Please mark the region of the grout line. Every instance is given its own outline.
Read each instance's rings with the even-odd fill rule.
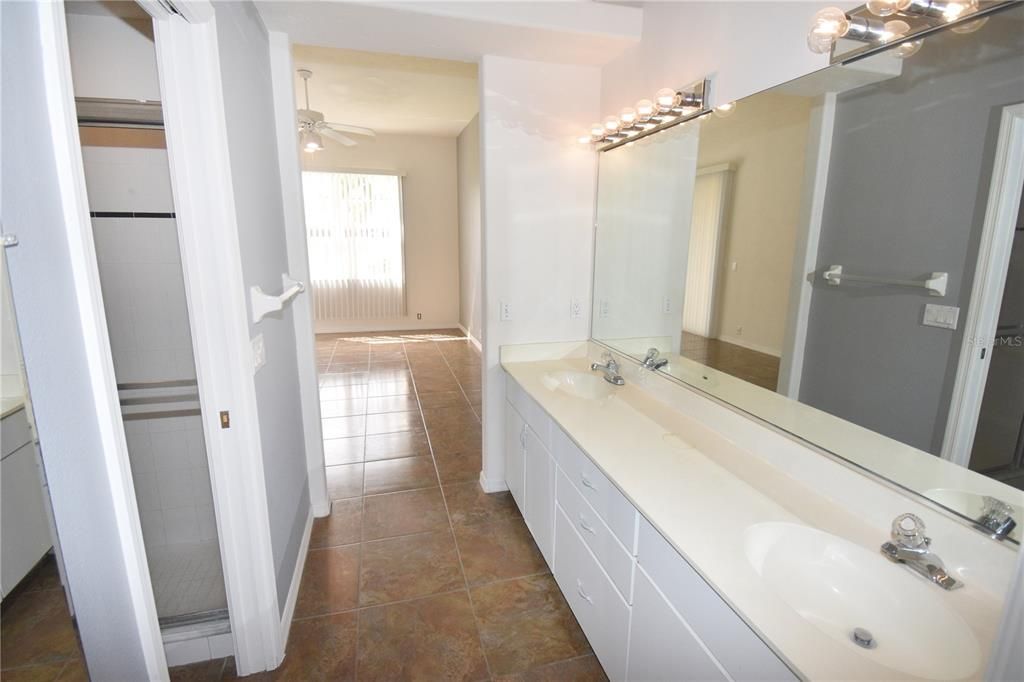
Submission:
[[[442,487],[441,491],[445,512],[460,568],[463,577],[467,598],[470,605],[481,653],[485,662],[488,678],[493,679],[494,676],[484,643],[480,623],[472,596],[453,522],[447,500]],[[439,487],[441,485],[441,479],[428,428],[426,430],[432,460],[438,480]],[[410,373],[412,377],[413,388],[416,393],[417,402],[426,429],[426,421],[423,412],[422,404],[419,399],[419,393],[415,377],[410,368]],[[441,355],[449,372],[458,384],[458,380],[447,361],[435,343],[435,347]],[[463,390],[463,398],[468,402]],[[406,347],[403,343],[403,352]],[[406,351],[406,357],[408,362],[408,355]]]
[[[458,594],[465,592],[466,588],[458,588],[452,590],[431,594],[423,595],[392,601],[368,605],[358,605],[354,607],[312,615],[294,618],[294,622],[301,622],[314,620],[320,618],[325,618],[337,615],[350,613],[354,614],[373,609],[396,606],[443,596]]]

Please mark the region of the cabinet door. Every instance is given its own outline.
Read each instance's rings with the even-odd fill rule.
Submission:
[[[529,426],[525,433],[525,489],[526,506],[524,515],[528,526],[547,563],[551,566],[553,561],[554,492],[554,466],[553,461],[537,434]]]
[[[524,490],[525,486],[524,465],[525,433],[524,435],[525,422],[516,410],[510,403],[506,402],[505,437],[505,479],[513,498],[521,511],[525,515],[525,505]]]
[[[638,682],[672,682],[720,680],[728,679],[714,660],[705,650],[690,628],[677,614],[656,588],[643,570],[637,568],[636,572],[629,644],[627,680]]]

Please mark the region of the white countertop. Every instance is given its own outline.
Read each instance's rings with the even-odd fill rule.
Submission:
[[[790,522],[821,529],[875,553],[888,536],[888,527],[881,528],[836,503],[828,486],[843,485],[843,477],[857,476],[856,485],[865,485],[864,476],[834,462],[826,470],[831,480],[812,487],[660,400],[627,376],[627,383],[605,400],[584,400],[550,388],[545,376],[558,371],[589,371],[587,352],[596,352],[586,343],[503,347],[501,365],[606,474],[646,518],[771,647],[801,675],[811,679],[911,679],[877,663],[848,644],[834,640],[809,623],[764,584],[746,557],[744,532],[754,524],[769,521]],[[999,619],[1003,586],[986,584],[972,568],[960,561],[947,562],[952,572],[965,580],[965,587],[948,593],[935,586],[935,596],[962,617],[977,638],[981,662],[986,661]],[[920,511],[916,501],[899,497],[887,501],[905,511]],[[980,678],[984,672],[984,662],[972,673],[955,679]],[[880,496],[897,494],[878,483]],[[906,571],[878,556],[893,571]],[[884,617],[899,618],[898,605],[893,605],[893,612]],[[928,656],[927,651],[911,651],[908,656]],[[976,538],[965,536],[966,545],[974,546]],[[943,557],[943,546],[933,546],[937,554]],[[1011,566],[1013,553],[1005,553]]]

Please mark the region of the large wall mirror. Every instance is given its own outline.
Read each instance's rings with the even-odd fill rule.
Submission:
[[[641,361],[652,347],[668,362],[659,370],[801,438],[1018,542],[1024,525],[1024,208],[1024,5],[995,12],[969,32],[945,30],[929,34],[919,52],[903,58],[891,49],[833,66],[736,102],[729,112],[716,112],[607,150],[600,154],[592,335],[595,340]],[[1007,534],[1008,516],[1021,525]]]

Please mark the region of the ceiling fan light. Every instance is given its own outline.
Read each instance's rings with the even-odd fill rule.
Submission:
[[[304,151],[308,153],[313,153],[324,149],[324,148],[321,136],[317,133],[312,131],[306,130],[301,135],[300,140]]]

